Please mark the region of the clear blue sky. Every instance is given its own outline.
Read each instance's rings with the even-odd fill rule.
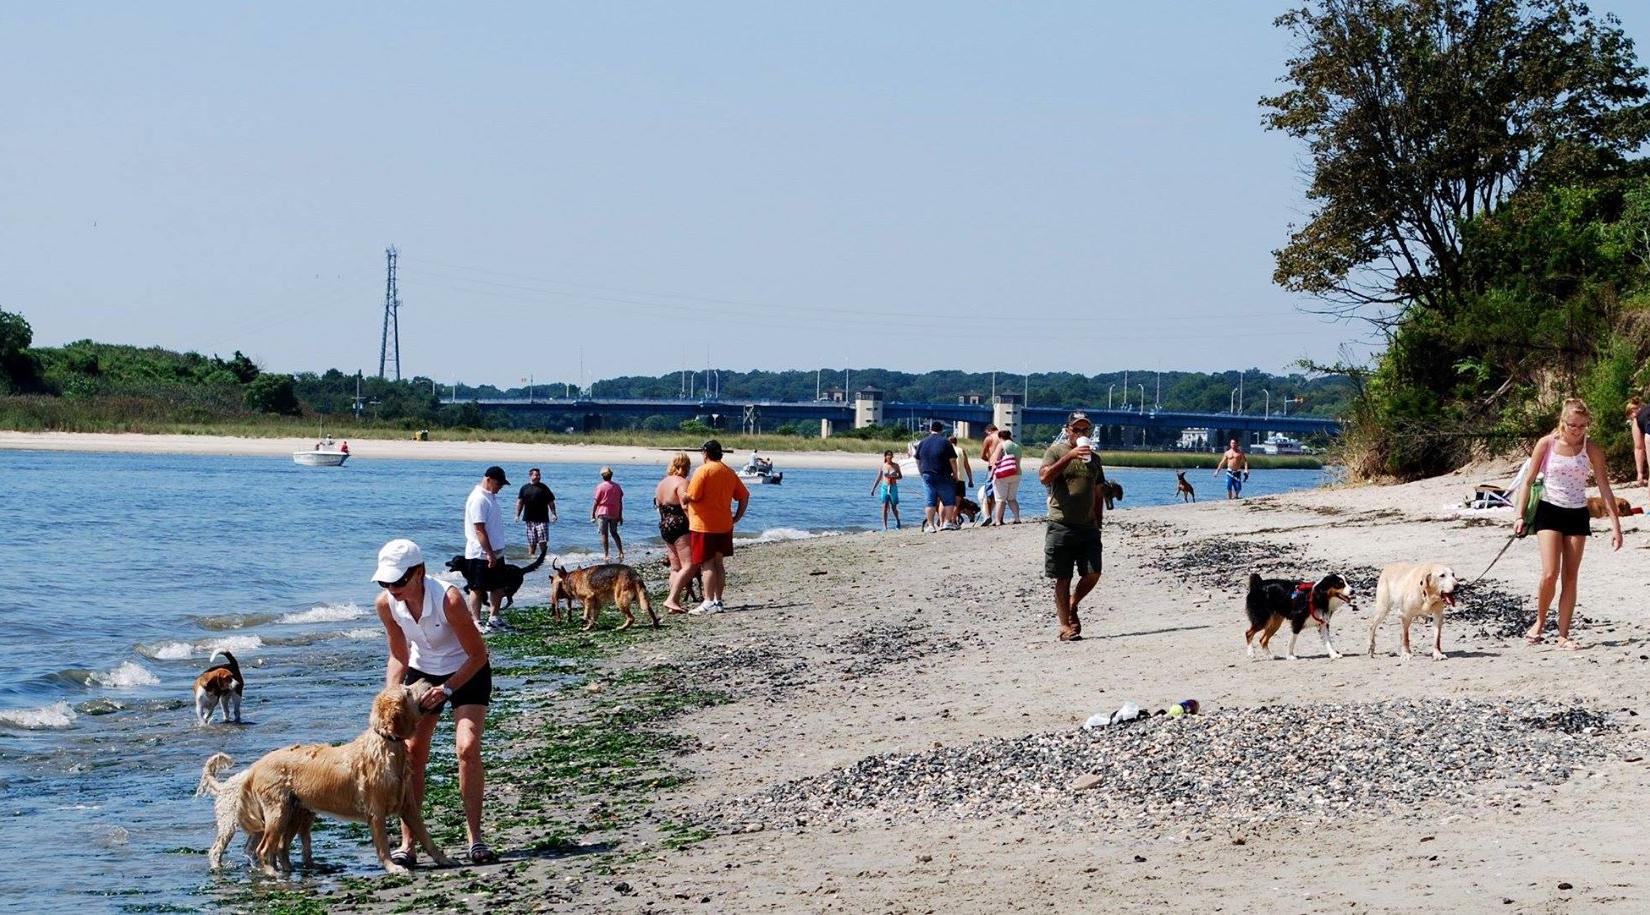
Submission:
[[[0,308],[24,313],[44,346],[82,338],[251,355],[270,370],[377,369],[385,245],[400,247],[403,374],[512,386],[524,377],[565,379],[593,378],[715,365],[738,370],[861,366],[1026,371],[1285,369],[1302,356],[1328,361],[1363,331],[1299,313],[1300,301],[1271,285],[1271,253],[1303,211],[1302,153],[1288,138],[1261,130],[1257,98],[1273,91],[1290,46],[1270,24],[1281,3],[801,3],[213,4],[8,4],[0,14],[0,79],[7,88],[0,169]],[[1648,14],[1622,9],[1644,55]]]

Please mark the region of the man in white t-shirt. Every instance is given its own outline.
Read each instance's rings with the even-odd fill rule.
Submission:
[[[464,513],[465,563],[464,576],[469,588],[467,600],[471,613],[480,628],[502,625],[497,611],[505,592],[490,589],[490,568],[502,562],[505,545],[502,514],[497,502],[497,494],[508,482],[504,470],[498,466],[487,467],[482,479],[473,489],[466,500]],[[481,622],[482,595],[490,590],[492,612],[485,625]]]

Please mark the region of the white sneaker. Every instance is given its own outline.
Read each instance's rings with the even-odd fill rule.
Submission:
[[[702,615],[716,612],[714,601],[706,600],[698,606],[688,611],[690,615]]]
[[[712,602],[712,610],[709,612],[720,613],[726,611],[722,600],[718,599]]]

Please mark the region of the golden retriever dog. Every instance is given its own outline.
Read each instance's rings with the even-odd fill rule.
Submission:
[[[604,604],[612,602],[626,619],[616,630],[626,629],[634,624],[635,618],[629,606],[636,601],[649,615],[653,628],[660,628],[660,620],[652,608],[642,576],[634,567],[624,564],[609,563],[570,571],[557,564],[552,564],[551,605],[565,598],[577,599],[584,608],[584,631],[592,630]]]
[[[1377,584],[1374,617],[1370,625],[1369,654],[1375,656],[1377,630],[1388,613],[1397,610],[1402,626],[1402,648],[1400,657],[1406,659],[1412,656],[1409,627],[1416,618],[1425,616],[1433,618],[1435,638],[1432,656],[1434,660],[1443,660],[1446,656],[1442,649],[1441,641],[1445,610],[1455,605],[1455,593],[1459,580],[1450,567],[1438,562],[1417,563],[1394,563],[1383,569]]]
[[[349,744],[298,744],[270,752],[220,788],[239,780],[234,817],[220,816],[215,860],[220,860],[237,824],[251,832],[251,825],[262,826],[255,856],[265,872],[274,876],[283,865],[290,870],[290,842],[306,831],[306,819],[320,813],[369,823],[378,860],[387,872],[405,874],[409,870],[391,861],[386,822],[389,815],[400,815],[422,847],[441,865],[451,866],[455,863],[437,847],[423,823],[421,812],[408,796],[409,763],[405,741],[413,735],[423,714],[419,702],[432,687],[424,680],[412,685],[386,687],[373,701],[368,729]]]
[[[254,804],[242,805],[240,794],[248,769],[221,782],[215,777],[223,769],[234,764],[229,754],[219,752],[207,760],[195,795],[214,797],[217,837],[208,853],[210,868],[214,871],[221,869],[223,855],[238,826],[247,836],[245,854],[250,858],[254,856],[265,831],[262,806]],[[302,842],[302,860],[306,868],[313,863],[311,833],[314,816],[311,811],[300,809],[299,815],[292,820],[292,828]],[[289,840],[284,846],[288,851],[281,861],[284,871],[292,870]]]

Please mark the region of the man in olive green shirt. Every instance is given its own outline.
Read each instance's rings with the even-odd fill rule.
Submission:
[[[1102,554],[1099,521],[1102,513],[1101,492],[1105,477],[1099,460],[1092,450],[1089,437],[1093,427],[1087,415],[1079,411],[1069,415],[1063,439],[1047,449],[1038,476],[1049,493],[1047,529],[1045,535],[1045,575],[1055,580],[1055,599],[1061,642],[1081,639],[1078,605],[1096,586],[1101,576]],[[1074,569],[1079,576],[1074,591],[1072,584]]]

